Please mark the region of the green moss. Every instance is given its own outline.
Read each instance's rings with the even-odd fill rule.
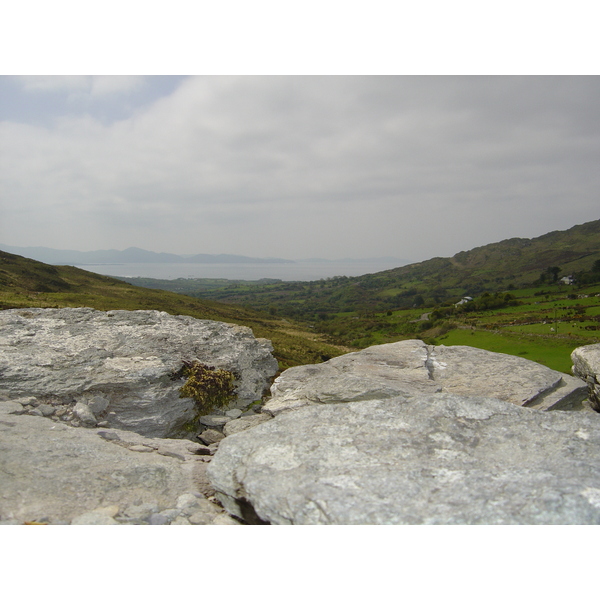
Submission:
[[[205,365],[197,361],[190,362],[184,361],[183,367],[172,377],[177,378],[186,377],[187,381],[180,390],[180,397],[190,397],[194,399],[199,411],[198,416],[211,413],[214,409],[226,407],[236,397],[235,390],[235,375],[229,371]]]

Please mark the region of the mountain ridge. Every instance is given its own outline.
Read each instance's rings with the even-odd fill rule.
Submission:
[[[238,263],[258,264],[271,263],[294,263],[290,260],[277,258],[259,258],[230,254],[199,254],[182,256],[173,253],[155,252],[135,247],[130,247],[124,250],[99,250],[89,251],[61,250],[41,246],[35,247],[19,247],[0,244],[0,250],[49,264],[59,265],[64,264],[85,265],[104,264],[139,263],[188,263],[215,264]]]

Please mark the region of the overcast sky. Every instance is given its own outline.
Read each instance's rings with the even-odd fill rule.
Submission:
[[[0,242],[10,245],[85,250],[136,247],[174,253],[226,253],[295,259],[393,256],[415,262],[514,237],[532,237],[600,218],[600,77],[323,76],[65,77],[2,76],[0,80]]]

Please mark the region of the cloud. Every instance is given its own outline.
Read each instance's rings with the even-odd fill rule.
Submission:
[[[2,207],[5,243],[89,249],[135,246],[182,253],[221,252],[300,258],[320,254],[327,257],[393,255],[413,260],[445,255],[508,237],[537,235],[597,218],[600,149],[600,79],[590,77],[190,77],[150,95],[154,79],[91,78],[53,82],[23,81],[28,94],[40,94],[43,85],[93,97],[97,108],[136,99],[119,118],[102,119],[90,110],[76,111],[66,105],[43,124],[3,120],[0,127],[3,160],[0,169],[0,184],[9,201]]]
[[[24,91],[38,93],[64,93],[71,94],[84,93],[93,96],[105,96],[115,94],[127,94],[138,89],[144,82],[144,78],[139,76],[88,76],[66,75],[51,76],[47,75],[39,76],[21,76],[13,78],[22,86]]]

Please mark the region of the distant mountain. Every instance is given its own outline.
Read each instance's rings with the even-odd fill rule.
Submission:
[[[216,255],[204,254],[189,255],[183,256],[170,253],[158,253],[134,247],[130,247],[125,250],[108,250],[88,251],[60,250],[44,247],[17,247],[0,244],[0,250],[49,264],[58,265],[86,265],[109,264],[138,263],[194,263],[213,264],[236,263],[260,264],[265,263],[293,263],[294,261],[275,258],[255,258],[237,255],[223,254]]]

